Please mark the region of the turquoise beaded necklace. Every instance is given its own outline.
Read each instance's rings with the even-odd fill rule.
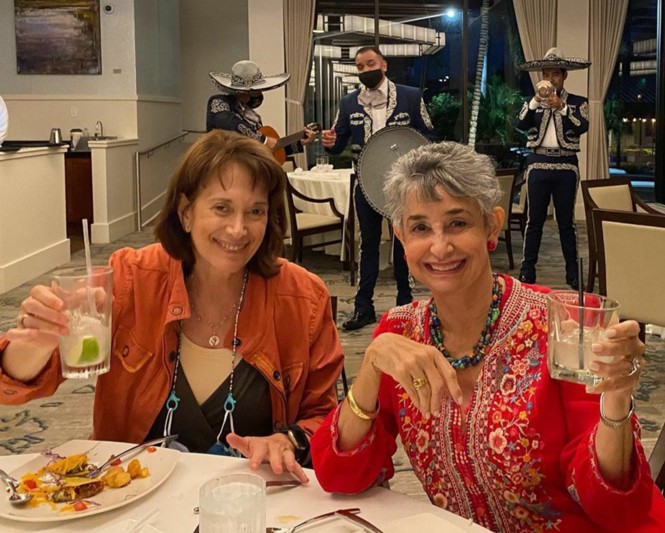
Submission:
[[[500,309],[499,307],[502,295],[502,286],[498,279],[498,276],[494,273],[493,278],[492,301],[489,307],[484,328],[478,341],[474,346],[471,354],[462,357],[458,359],[453,358],[449,351],[445,348],[441,324],[436,305],[433,299],[429,305],[430,317],[429,321],[430,335],[434,346],[442,353],[455,369],[463,369],[477,365],[482,360],[491,341],[492,337],[492,330],[500,315]]]

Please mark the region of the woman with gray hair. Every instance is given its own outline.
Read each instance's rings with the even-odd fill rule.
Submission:
[[[610,363],[597,362],[593,371],[604,380],[591,389],[552,379],[547,370],[547,288],[523,284],[513,277],[492,273],[488,251],[494,250],[506,215],[498,205],[501,194],[490,159],[454,142],[422,146],[402,156],[393,166],[384,188],[395,233],[403,244],[410,272],[432,292],[429,299],[392,309],[384,315],[368,348],[357,378],[345,401],[328,416],[310,443],[314,467],[321,486],[330,492],[357,493],[392,478],[397,434],[431,502],[494,531],[664,531],[665,503],[650,478],[649,466],[640,443],[631,394],[638,382],[644,351],[634,320],[617,324],[608,330],[610,340],[593,344],[594,355],[613,356]]]

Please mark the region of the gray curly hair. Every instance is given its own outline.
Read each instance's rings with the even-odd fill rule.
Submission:
[[[449,194],[455,197],[468,197],[476,200],[486,221],[501,198],[502,192],[494,170],[494,165],[489,157],[478,153],[468,146],[452,142],[442,142],[422,146],[412,150],[399,158],[392,166],[383,188],[386,201],[386,209],[395,227],[401,224],[406,199],[411,192],[415,192],[419,200],[423,202],[439,201],[440,197],[435,188],[440,186]]]

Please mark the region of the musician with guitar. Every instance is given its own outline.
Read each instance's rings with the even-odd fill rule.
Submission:
[[[206,130],[221,129],[236,132],[255,139],[269,147],[279,162],[283,163],[287,156],[303,151],[303,146],[313,141],[318,129],[317,125],[310,125],[300,132],[280,139],[274,129],[263,125],[260,115],[255,111],[263,102],[263,92],[280,87],[289,80],[290,74],[285,73],[273,76],[264,76],[255,62],[243,60],[233,64],[231,74],[211,72],[210,75],[215,85],[222,93],[210,97],[207,105]]]

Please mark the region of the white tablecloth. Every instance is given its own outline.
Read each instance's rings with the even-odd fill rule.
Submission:
[[[122,533],[130,519],[139,519],[158,509],[158,513],[149,523],[162,533],[192,533],[198,522],[198,516],[194,515],[193,508],[198,505],[198,492],[201,485],[219,473],[242,472],[249,471],[246,460],[199,454],[182,454],[172,475],[156,490],[144,497],[124,507],[90,517],[62,522],[30,524],[0,518],[0,532],[13,533],[38,531],[55,533],[74,532]],[[380,528],[388,528],[395,521],[423,513],[434,515],[430,521],[436,521],[437,530],[446,531],[445,524],[455,525],[465,533],[481,533],[487,530],[466,520],[434,506],[382,488],[374,488],[360,495],[346,496],[326,494],[320,487],[312,470],[307,470],[311,483],[307,486],[285,489],[268,489],[266,524],[278,526],[292,525],[303,519],[342,508],[357,507],[361,509],[361,515]],[[343,520],[333,520],[311,527],[312,531],[334,533],[361,531]],[[10,471],[34,458],[35,454],[0,457],[0,468]],[[258,472],[267,479],[277,478],[265,465]],[[285,516],[292,517],[293,522],[283,523]],[[143,528],[142,533],[155,530]]]
[[[337,169],[327,172],[306,171],[288,173],[289,180],[295,189],[308,196],[315,198],[325,198],[330,197],[334,199],[335,206],[345,217],[348,213],[350,194],[350,176],[353,169]],[[295,197],[294,201],[297,207],[309,213],[329,215],[333,214],[327,204],[314,204],[305,202]]]

